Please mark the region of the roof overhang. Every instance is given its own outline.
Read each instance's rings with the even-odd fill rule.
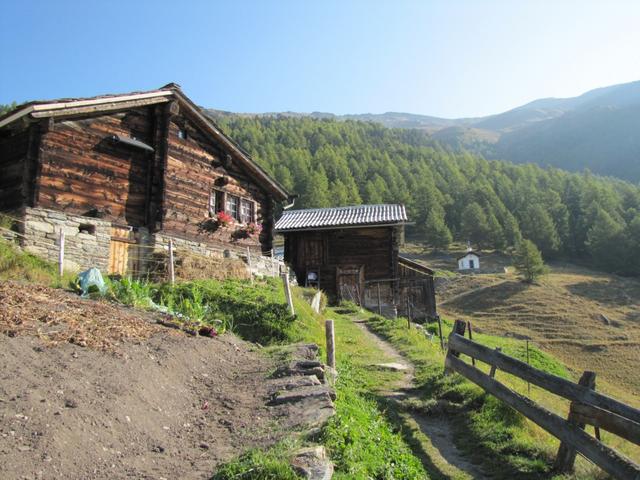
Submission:
[[[185,95],[177,85],[171,84],[158,90],[120,95],[114,95],[83,99],[74,99],[66,101],[48,102],[36,102],[20,107],[0,118],[0,129],[21,119],[27,118],[31,119],[77,115],[111,111],[163,103],[177,100],[181,108],[201,127],[226,147],[239,162],[262,183],[264,187],[280,201],[286,201],[291,195],[250,157],[248,153],[243,150],[232,140],[208,117]]]
[[[340,226],[342,225],[333,226],[311,227],[307,227],[296,229],[276,229],[273,231],[277,234],[286,233],[300,232],[311,231],[334,230],[356,229],[369,228],[384,227],[403,226],[409,224],[409,222],[394,222],[392,223],[378,223],[368,224],[348,225]]]
[[[29,115],[33,118],[40,118],[79,114],[91,111],[91,107],[95,107],[93,111],[106,111],[127,108],[133,104],[138,105],[147,105],[168,102],[173,94],[172,90],[156,90],[158,91],[147,92],[136,94],[132,94],[65,101],[60,102],[38,103],[29,104],[12,112],[4,117],[0,119],[0,128],[12,123],[21,118]]]

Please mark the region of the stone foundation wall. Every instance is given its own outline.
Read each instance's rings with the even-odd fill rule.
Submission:
[[[60,232],[63,231],[65,236],[65,269],[72,270],[83,270],[94,266],[105,272],[108,267],[111,223],[103,220],[75,215],[39,208],[27,208],[22,211],[22,219],[21,232],[24,236],[22,240],[23,249],[53,262],[58,262]],[[91,232],[81,231],[81,226],[87,226]]]
[[[27,251],[53,262],[58,262],[60,232],[65,231],[65,270],[80,271],[92,267],[97,267],[104,273],[108,273],[112,222],[99,219],[69,214],[57,211],[39,208],[27,208],[13,214],[20,219],[21,246]],[[140,272],[145,272],[154,265],[154,252],[168,252],[169,240],[173,240],[174,247],[177,255],[181,250],[200,256],[224,260],[229,259],[244,262],[248,278],[249,264],[251,264],[251,273],[255,276],[278,276],[285,267],[283,262],[277,258],[267,257],[251,252],[251,258],[249,262],[246,250],[214,248],[204,243],[169,236],[161,233],[151,234],[144,228],[136,228],[135,238],[140,246],[139,266]]]
[[[273,277],[279,276],[281,271],[285,271],[286,267],[283,261],[273,257],[266,257],[252,251],[250,261],[246,252],[241,250],[216,248],[204,243],[188,240],[167,235],[161,233],[157,233],[151,236],[151,241],[153,245],[157,250],[168,251],[169,241],[173,239],[173,243],[175,251],[185,250],[193,254],[208,257],[219,259],[227,258],[234,260],[242,260],[246,265],[249,270],[249,262],[251,266],[251,272],[254,276]]]

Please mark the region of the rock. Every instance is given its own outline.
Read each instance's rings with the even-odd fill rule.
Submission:
[[[315,375],[308,376],[286,377],[275,383],[271,393],[275,393],[275,391],[284,389],[289,390],[307,386],[314,386],[321,385],[320,381]]]
[[[53,224],[46,222],[39,221],[33,220],[29,220],[31,221],[27,221],[25,226],[27,230],[31,230],[46,233],[50,233],[54,232],[54,228]]]
[[[151,448],[151,451],[157,453],[163,453],[165,452],[165,448],[161,446],[157,445]]]
[[[383,364],[377,364],[376,366],[383,369],[395,371],[407,371],[408,369],[407,365],[399,363],[385,363]]]
[[[32,450],[31,449],[31,447],[27,446],[19,446],[17,447],[20,452],[24,452]]]
[[[291,464],[298,474],[307,479],[314,480],[331,480],[334,470],[332,462],[327,457],[326,452],[323,446],[317,446],[315,447],[310,447],[299,450],[291,462]]]
[[[208,450],[210,447],[207,443],[203,442],[201,444],[200,442],[199,448],[206,450]]]
[[[268,405],[277,405],[285,403],[292,403],[299,402],[311,397],[326,397],[328,401],[335,400],[335,392],[327,387],[319,386],[311,386],[309,387],[303,387],[289,391],[280,392],[276,393]]]
[[[611,325],[611,321],[610,320],[606,315],[602,314],[600,314],[600,318],[606,326],[607,325]]]
[[[78,406],[76,401],[72,399],[66,399],[64,404],[66,408],[77,408],[77,406]]]

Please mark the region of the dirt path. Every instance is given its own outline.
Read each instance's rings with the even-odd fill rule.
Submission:
[[[469,461],[455,445],[453,439],[453,429],[447,418],[443,416],[423,415],[414,411],[406,412],[417,425],[422,433],[428,437],[431,445],[427,446],[425,454],[430,457],[428,462],[432,465],[425,465],[430,473],[434,473],[438,478],[461,480],[466,479],[482,480],[488,478],[478,467]],[[415,369],[412,363],[405,358],[387,341],[370,330],[365,320],[354,320],[363,333],[378,347],[392,364],[397,365],[394,369],[400,370],[400,366],[404,367],[404,374],[401,380],[391,390],[380,392],[385,398],[392,400],[416,398],[414,376]]]

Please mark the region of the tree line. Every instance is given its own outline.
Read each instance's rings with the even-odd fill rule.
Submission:
[[[517,165],[502,161],[489,161],[468,152],[445,148],[422,131],[391,129],[372,123],[305,118],[225,116],[216,119],[225,131],[244,148],[287,189],[298,194],[297,208],[327,207],[364,203],[403,203],[415,225],[409,228],[408,234],[416,235],[432,246],[444,249],[454,240],[469,241],[481,248],[504,250],[525,238],[533,242],[547,259],[564,258],[590,262],[600,268],[626,275],[640,275],[640,261],[636,253],[640,244],[640,187],[621,180],[596,176],[589,173],[571,173],[557,169],[544,169],[533,164]]]

